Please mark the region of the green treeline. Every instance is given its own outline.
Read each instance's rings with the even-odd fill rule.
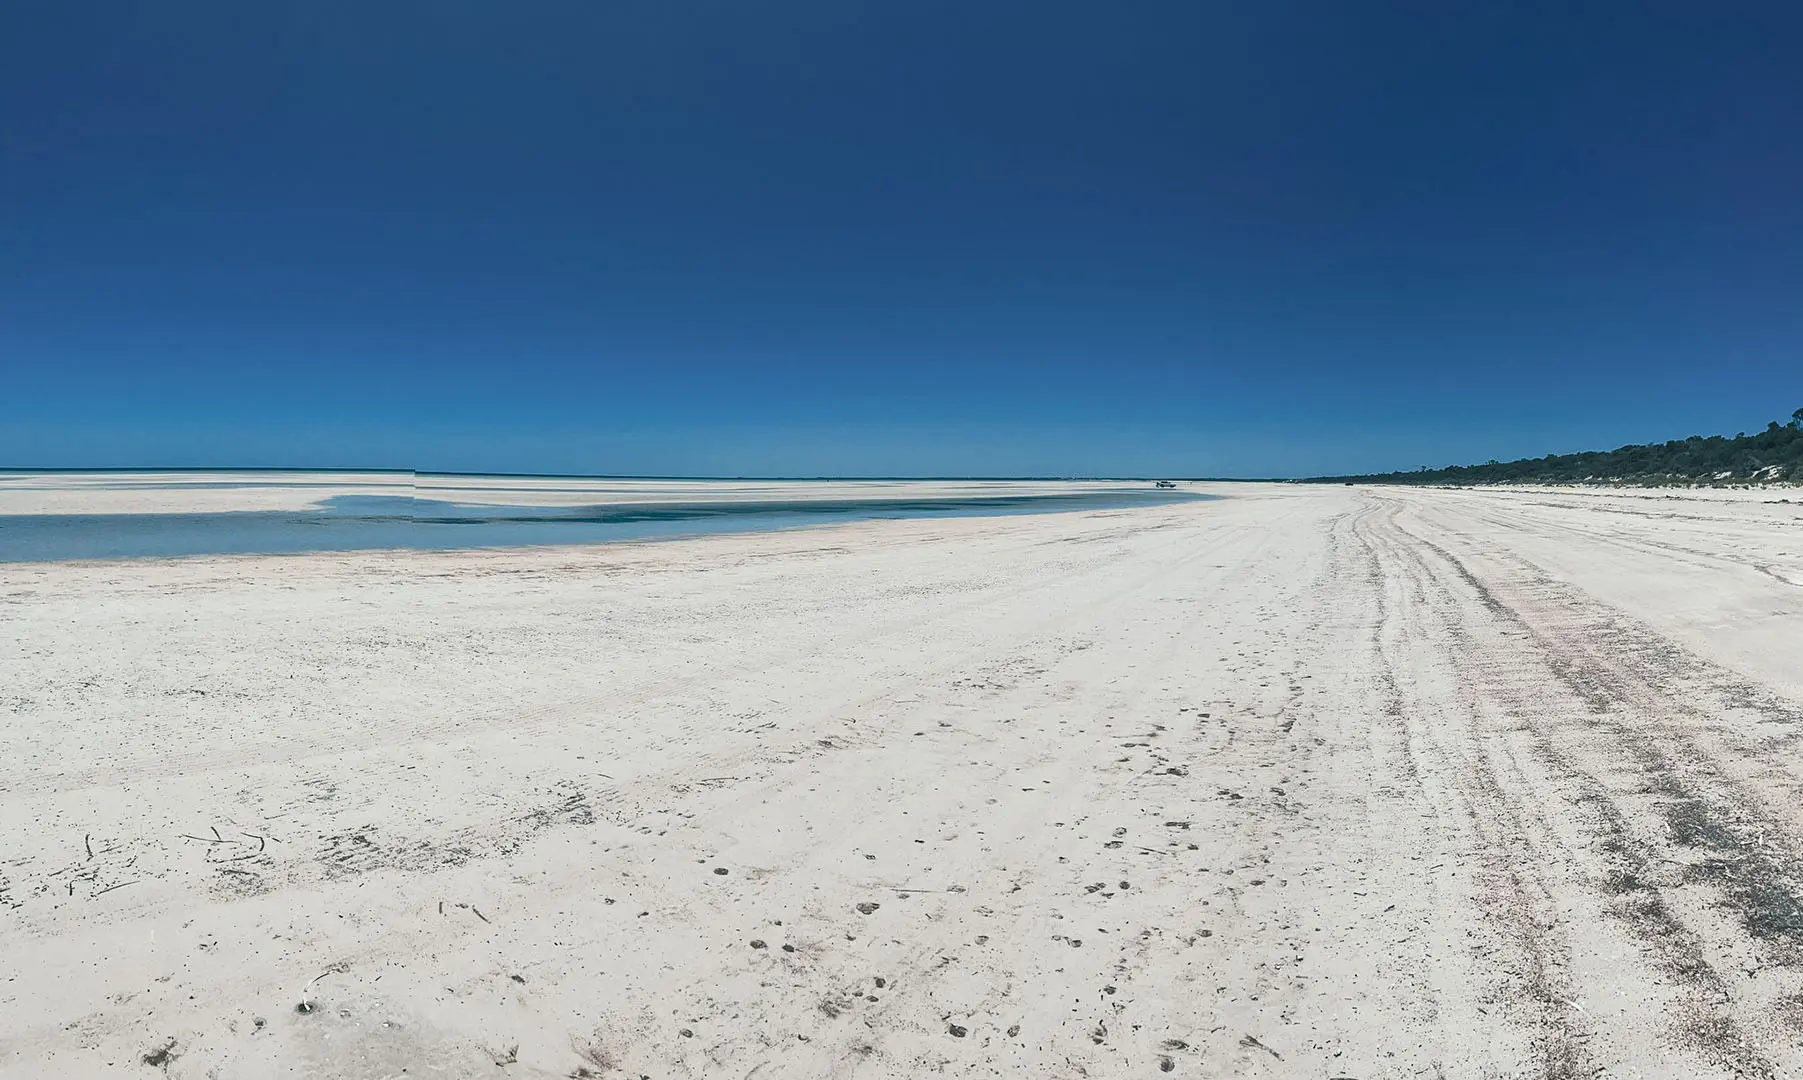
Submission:
[[[1508,483],[1674,485],[1768,482],[1803,482],[1803,409],[1798,409],[1787,424],[1772,421],[1763,432],[1733,436],[1698,436],[1662,443],[1623,446],[1615,450],[1556,455],[1512,461],[1392,473],[1312,478],[1312,482],[1341,482],[1455,485]]]

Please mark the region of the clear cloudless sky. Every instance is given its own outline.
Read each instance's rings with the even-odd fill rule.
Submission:
[[[1479,461],[1762,427],[1803,404],[1803,4],[1666,2],[1420,3],[998,0],[595,0],[144,3],[12,0],[0,6],[0,466],[282,465],[692,475],[1287,475]]]

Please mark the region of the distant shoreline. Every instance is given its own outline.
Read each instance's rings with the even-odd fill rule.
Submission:
[[[783,476],[777,475],[723,475],[543,473],[425,470],[365,467],[231,466],[171,466],[43,467],[0,466],[0,475],[136,475],[178,473],[207,474],[331,474],[518,479],[614,480],[688,482],[817,482],[821,483],[910,482],[1005,482],[1012,483],[1151,482],[1162,479],[1185,483],[1270,483],[1299,482],[1294,478],[1224,477],[1149,474],[1141,476],[1075,475],[844,475]]]

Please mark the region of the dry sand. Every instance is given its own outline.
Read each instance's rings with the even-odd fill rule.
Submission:
[[[231,1077],[1132,1077],[1771,1077],[1803,1074],[1803,506],[1775,499],[1236,486],[1218,503],[1025,517],[883,522],[615,547],[0,565],[0,1075]]]

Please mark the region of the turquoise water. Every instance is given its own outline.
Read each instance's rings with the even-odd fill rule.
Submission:
[[[271,554],[388,549],[449,550],[560,544],[591,544],[732,532],[777,530],[836,522],[897,518],[942,518],[1130,508],[1207,500],[1215,497],[1165,489],[1093,493],[921,498],[666,503],[555,507],[455,503],[405,497],[346,495],[325,499],[316,510],[168,514],[0,515],[0,562],[236,554]]]

